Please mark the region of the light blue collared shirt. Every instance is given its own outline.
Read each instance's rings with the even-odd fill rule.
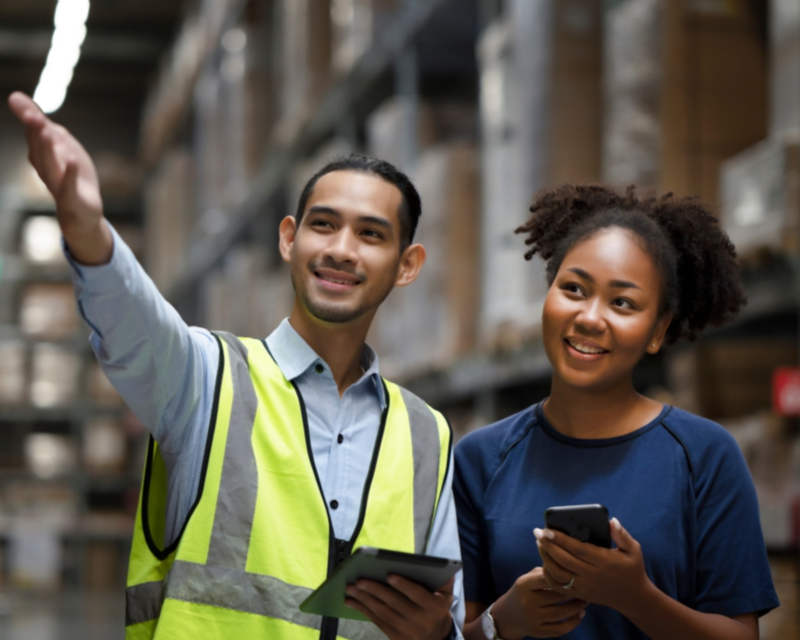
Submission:
[[[114,252],[108,264],[95,267],[80,266],[69,256],[79,311],[92,330],[90,342],[102,368],[132,410],[158,441],[167,468],[168,484],[166,541],[173,541],[181,529],[197,493],[211,414],[219,355],[216,340],[207,329],[187,326],[172,306],[164,299],[114,229]],[[363,376],[341,396],[328,366],[285,320],[265,341],[284,375],[297,384],[306,404],[312,453],[337,539],[350,539],[359,517],[360,502],[386,400],[378,371],[378,357],[367,344],[362,355]],[[430,555],[460,559],[457,524],[452,494],[452,466],[451,462],[426,551]],[[456,579],[452,612],[459,628],[465,618],[460,571]]]

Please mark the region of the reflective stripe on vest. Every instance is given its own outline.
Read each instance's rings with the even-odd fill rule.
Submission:
[[[283,376],[262,342],[219,333],[221,359],[215,410],[218,414],[209,434],[209,442],[198,499],[171,556],[142,543],[150,533],[135,531],[127,593],[126,636],[130,640],[168,638],[191,639],[226,637],[238,631],[272,639],[319,638],[324,618],[300,612],[298,606],[334,568],[332,527],[313,463],[302,396]],[[384,415],[362,501],[360,517],[349,550],[367,545],[424,553],[450,458],[451,435],[445,420],[414,395],[386,381],[388,408]],[[340,619],[336,636],[353,640],[368,640],[385,637],[372,623]],[[137,513],[137,529],[145,525]],[[147,501],[143,491],[139,512]],[[152,457],[159,457],[155,443]]]

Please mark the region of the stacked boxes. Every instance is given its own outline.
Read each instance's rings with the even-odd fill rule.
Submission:
[[[376,346],[381,359],[382,371],[389,377],[398,378],[447,367],[474,348],[479,297],[476,285],[479,279],[478,242],[479,218],[478,157],[474,144],[454,142],[433,147],[420,155],[411,176],[421,196],[423,209],[415,240],[427,248],[426,261],[417,280],[405,288],[395,289],[382,306],[376,319],[374,332],[370,339]]]

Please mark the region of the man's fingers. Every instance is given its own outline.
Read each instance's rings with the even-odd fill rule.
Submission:
[[[376,582],[370,581],[362,582],[363,588],[356,585],[351,585],[346,589],[347,596],[358,601],[368,609],[372,615],[365,614],[375,623],[377,618],[398,631],[405,631],[411,619],[401,614],[404,596]],[[405,608],[410,604],[406,599]]]
[[[397,591],[401,593],[410,601],[420,606],[426,606],[436,594],[432,593],[422,586],[399,575],[390,575],[387,580],[390,585]],[[435,593],[445,597],[451,597],[453,593],[454,577],[453,577]]]
[[[347,598],[343,601],[345,605],[359,612],[366,617],[372,622],[389,638],[396,636],[398,632],[386,622],[379,617],[370,609],[358,600],[353,598]]]
[[[35,102],[28,96],[21,92],[17,91],[12,93],[8,99],[8,104],[11,110],[24,126],[41,126],[46,122],[47,118]]]

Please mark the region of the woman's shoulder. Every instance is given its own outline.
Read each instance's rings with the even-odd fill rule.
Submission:
[[[744,458],[736,441],[729,431],[714,421],[675,407],[672,407],[662,420],[662,424],[683,448],[696,476],[701,476],[717,473],[721,467],[726,467],[731,471],[746,469]]]
[[[479,466],[486,470],[496,467],[514,445],[527,435],[536,420],[535,405],[502,420],[477,429],[467,434],[457,444],[455,449],[456,463],[462,465]]]

